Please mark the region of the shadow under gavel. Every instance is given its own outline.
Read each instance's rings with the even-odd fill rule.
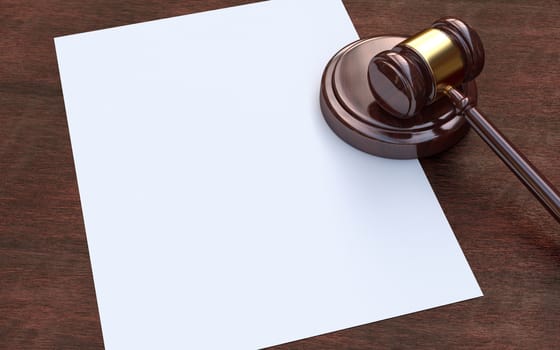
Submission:
[[[434,22],[431,27],[409,38],[394,36],[383,36],[360,40],[345,47],[332,58],[324,71],[321,88],[321,108],[326,121],[338,136],[356,148],[378,156],[402,159],[426,157],[441,152],[458,142],[471,126],[553,216],[560,223],[560,195],[552,185],[506,137],[476,108],[477,92],[474,80],[480,73],[484,65],[484,49],[478,34],[464,22],[456,18],[447,17]]]

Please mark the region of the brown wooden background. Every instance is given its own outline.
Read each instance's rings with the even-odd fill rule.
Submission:
[[[252,2],[230,0],[218,1],[108,0],[84,1],[0,0],[0,349],[102,349],[103,345],[80,205],[52,37]],[[560,347],[560,227],[473,132],[457,146],[443,155],[421,161],[447,216],[485,294],[482,298],[354,328],[277,347],[281,349],[466,348],[497,349],[550,349]],[[415,33],[443,15],[455,15],[463,18],[478,30],[486,48],[486,67],[478,80],[480,107],[556,186],[560,183],[560,1],[474,1],[440,2],[346,0],[345,4],[361,36],[366,37],[386,33]]]

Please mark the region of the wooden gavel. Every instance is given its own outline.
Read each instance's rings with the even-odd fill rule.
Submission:
[[[480,74],[484,65],[484,49],[478,34],[464,22],[456,18],[443,18],[433,23],[431,27],[409,38],[386,36],[360,40],[347,46],[334,56],[324,71],[321,92],[321,107],[326,120],[333,130],[343,139],[352,145],[369,153],[391,158],[411,158],[428,156],[442,151],[453,145],[465,134],[467,125],[471,126],[555,218],[560,222],[560,194],[550,183],[499,131],[476,107],[476,87],[473,80]],[[357,91],[364,88],[370,91]]]

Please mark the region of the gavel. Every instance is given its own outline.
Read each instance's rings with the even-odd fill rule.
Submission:
[[[476,108],[477,94],[475,79],[482,71],[485,57],[482,42],[476,31],[460,19],[447,17],[438,20],[430,27],[408,38],[400,36],[382,36],[359,40],[344,47],[328,63],[323,74],[320,99],[321,108],[326,121],[333,131],[346,142],[361,150],[377,156],[400,159],[421,158],[440,153],[457,143],[465,134],[471,126],[500,158],[535,196],[556,220],[560,222],[560,195],[554,187],[506,137]]]

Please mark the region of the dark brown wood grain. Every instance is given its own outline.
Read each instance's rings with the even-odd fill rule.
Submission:
[[[459,111],[465,116],[473,130],[480,136],[504,163],[512,171],[543,206],[560,224],[560,194],[556,189],[532,164],[492,123],[474,106],[464,94],[452,87],[448,86],[445,89],[445,93]]]
[[[56,1],[0,0],[0,349],[102,349],[103,344],[57,67],[52,37],[229,6],[251,1],[130,1]],[[558,348],[560,340],[560,227],[477,136],[472,132],[450,151],[421,162],[485,295],[481,298],[341,331],[280,346],[275,349],[338,349],[416,348],[547,349]],[[415,33],[438,18],[449,15],[460,17],[477,29],[486,48],[486,66],[478,79],[479,105],[512,142],[558,187],[560,180],[560,1],[497,1],[493,2],[383,1],[344,1],[361,37],[390,33]]]

